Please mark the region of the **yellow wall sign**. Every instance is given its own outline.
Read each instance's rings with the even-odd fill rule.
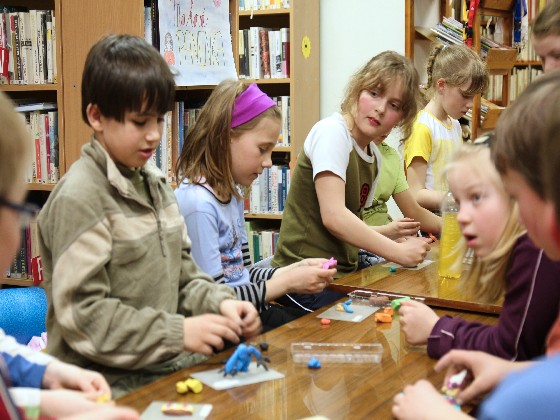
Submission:
[[[308,36],[304,36],[302,40],[302,44],[301,46],[303,55],[306,59],[309,58],[311,51],[311,47],[310,40]]]

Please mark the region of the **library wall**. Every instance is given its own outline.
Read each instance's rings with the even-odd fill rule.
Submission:
[[[320,109],[321,119],[338,110],[346,83],[355,70],[373,56],[385,50],[394,50],[404,55],[404,0],[351,0],[342,2],[337,0],[321,0],[320,19],[320,42],[322,46],[320,53],[320,75],[321,92]]]

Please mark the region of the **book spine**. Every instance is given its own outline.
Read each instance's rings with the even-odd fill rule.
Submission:
[[[52,40],[52,16],[50,10],[46,15],[46,55],[47,83],[53,83],[54,77],[53,50],[54,48]]]
[[[267,28],[259,27],[259,40],[260,50],[261,72],[261,77],[266,78],[271,78],[270,59],[270,53],[268,32]]]
[[[239,52],[239,67],[238,71],[240,79],[241,78],[245,78],[248,76],[243,72],[245,72],[246,60],[247,58],[245,54],[245,46],[243,32],[244,32],[241,28],[238,32]]]
[[[21,84],[22,71],[21,54],[21,48],[19,26],[19,18],[18,13],[10,13],[10,22],[12,34],[12,50],[14,61],[14,75],[13,84]]]
[[[60,176],[59,167],[59,157],[58,126],[58,111],[49,111],[48,114],[49,127],[50,149],[50,182],[54,183],[58,182]]]
[[[289,28],[281,28],[280,32],[281,32],[282,57],[281,64],[282,76],[286,78],[290,76],[290,49],[289,32]]]

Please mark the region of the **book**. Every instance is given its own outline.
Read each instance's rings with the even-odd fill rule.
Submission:
[[[245,78],[248,76],[245,72],[246,62],[247,58],[245,50],[245,45],[244,30],[239,29],[239,33],[238,37],[239,49],[239,77],[241,78]]]
[[[269,40],[268,33],[268,29],[259,26],[259,39],[260,49],[261,71],[261,78],[271,78],[270,57]]]
[[[260,52],[259,31],[259,27],[249,27],[249,35],[248,39],[249,43],[249,77],[252,79],[257,79],[261,77],[261,65]]]
[[[281,62],[282,76],[286,78],[290,76],[290,42],[289,38],[290,36],[289,32],[289,28],[280,28],[281,38],[281,43],[282,49]]]
[[[32,103],[24,103],[16,104],[15,109],[18,112],[29,112],[33,111],[52,110],[57,110],[57,104],[53,102],[34,102]]]
[[[49,170],[50,180],[49,178],[50,183],[57,183],[60,177],[59,156],[58,126],[58,111],[48,111],[48,130],[50,142],[50,172]]]

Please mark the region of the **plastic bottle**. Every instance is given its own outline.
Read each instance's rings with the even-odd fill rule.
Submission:
[[[448,192],[443,199],[441,207],[442,225],[442,232],[440,240],[440,251],[438,272],[440,276],[448,278],[459,278],[462,272],[465,242],[457,221],[458,205],[451,192]]]

